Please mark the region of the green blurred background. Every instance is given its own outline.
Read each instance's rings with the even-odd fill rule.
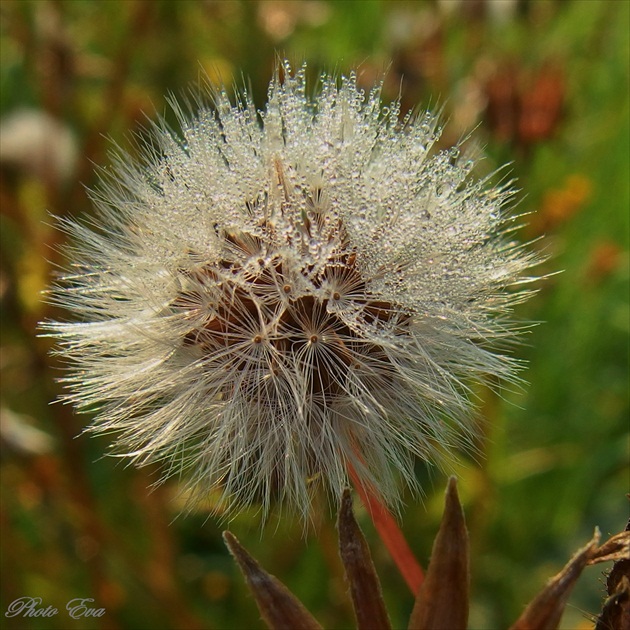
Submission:
[[[481,173],[510,161],[520,189],[518,211],[531,213],[521,235],[552,255],[539,273],[564,272],[542,281],[537,297],[517,309],[519,319],[539,321],[515,353],[530,362],[524,376],[530,384],[520,392],[480,390],[483,432],[478,463],[464,455],[457,470],[472,541],[472,628],[505,628],[599,524],[604,536],[622,529],[628,516],[628,451],[629,213],[628,2],[571,0],[357,1],[179,1],[3,0],[0,6],[1,243],[2,495],[2,627],[44,629],[261,628],[258,612],[221,540],[222,525],[204,506],[184,517],[174,481],[150,493],[157,471],[137,471],[103,455],[108,440],[76,437],[87,419],[56,403],[59,364],[48,356],[49,342],[35,337],[36,322],[54,313],[39,297],[51,276],[63,236],[52,228],[49,214],[78,216],[91,212],[84,187],[94,185],[94,164],[107,164],[111,138],[129,147],[126,135],[160,113],[170,116],[165,96],[183,94],[203,76],[229,85],[246,77],[261,108],[278,53],[298,64],[308,59],[310,72],[359,68],[360,83],[368,87],[386,71],[384,98],[402,97],[403,108],[443,105],[447,122],[443,144],[453,144],[469,130],[487,154]],[[323,507],[315,527],[304,539],[301,523],[287,514],[274,519],[261,534],[255,514],[241,514],[228,525],[260,562],[293,590],[326,628],[350,628],[354,624],[337,548],[334,515]],[[425,567],[441,514],[446,475],[418,466],[426,495],[422,502],[408,496],[402,528]],[[413,602],[363,509],[356,510],[371,547],[395,629],[404,627]],[[602,567],[586,570],[565,613],[562,628],[589,628],[603,596]],[[51,619],[4,618],[6,607],[19,596],[38,596],[61,611]],[[107,613],[100,619],[70,621],[63,608],[75,597],[92,597]]]

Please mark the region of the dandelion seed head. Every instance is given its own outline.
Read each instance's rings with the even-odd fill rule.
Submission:
[[[322,76],[317,93],[310,97],[303,68],[294,73],[287,63],[270,84],[266,109],[258,111],[246,95],[233,102],[223,90],[213,94],[213,106],[202,106],[194,116],[175,105],[182,133],[176,136],[158,121],[139,162],[121,152],[93,198],[99,215],[93,227],[67,220],[73,243],[67,250],[71,265],[52,292],[52,300],[72,313],[70,321],[46,321],[41,327],[58,341],[59,352],[70,361],[66,398],[80,410],[97,413],[89,430],[116,434],[113,448],[139,465],[162,461],[165,477],[182,472],[194,497],[220,490],[218,509],[227,510],[258,502],[266,515],[273,501],[285,502],[308,516],[315,487],[322,484],[337,498],[347,484],[349,467],[391,506],[399,499],[400,477],[415,488],[414,458],[440,464],[446,453],[473,440],[468,382],[493,377],[512,380],[518,364],[501,350],[517,332],[509,317],[512,305],[526,296],[524,274],[536,257],[507,237],[512,220],[504,208],[511,192],[471,178],[472,163],[461,156],[461,147],[437,152],[434,147],[440,132],[437,118],[429,112],[399,120],[399,103],[383,108],[378,85],[367,95],[357,85],[356,77]]]

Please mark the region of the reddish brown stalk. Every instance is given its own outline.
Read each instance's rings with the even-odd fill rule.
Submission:
[[[415,557],[396,521],[381,501],[371,487],[360,480],[352,465],[348,462],[348,471],[351,479],[362,501],[369,513],[377,531],[413,595],[416,596],[424,580],[424,571]]]

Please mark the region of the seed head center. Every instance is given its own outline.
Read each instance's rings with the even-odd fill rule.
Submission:
[[[228,360],[229,372],[247,374],[239,386],[252,393],[266,378],[282,376],[277,362],[290,364],[302,355],[301,348],[323,343],[326,330],[326,353],[312,353],[307,360],[297,359],[308,382],[304,388],[314,396],[322,396],[322,405],[345,393],[350,374],[372,359],[389,363],[389,359],[378,348],[378,343],[366,343],[366,336],[372,328],[376,331],[397,316],[394,305],[370,293],[356,263],[356,255],[352,251],[335,253],[320,273],[309,275],[312,291],[306,285],[297,296],[294,283],[276,283],[276,277],[286,276],[288,263],[275,256],[271,267],[262,266],[259,274],[242,274],[246,263],[224,260],[181,273],[187,278],[187,289],[176,298],[173,306],[187,317],[194,317],[195,326],[184,338],[184,345],[197,346],[209,360],[209,365]],[[359,312],[365,333],[347,323],[343,314],[327,308],[328,302],[341,300],[342,291],[336,289],[329,293],[327,298],[320,294],[323,284],[332,274],[339,274],[343,281],[353,286],[353,313]],[[247,340],[254,348],[267,348],[269,355],[262,357],[257,353],[248,356],[243,344]],[[244,237],[231,233],[230,242],[244,252],[248,243]],[[401,335],[405,335],[409,316],[403,314],[395,328]],[[202,309],[200,305],[212,302],[212,310]],[[259,254],[252,252],[253,259],[260,264]],[[283,296],[295,294],[288,303]],[[256,325],[257,331],[251,332],[250,325]],[[232,385],[225,383],[231,395]]]

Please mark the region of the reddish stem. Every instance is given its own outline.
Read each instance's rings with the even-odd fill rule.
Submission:
[[[348,463],[348,471],[354,485],[370,515],[377,531],[413,595],[416,596],[424,580],[424,571],[415,557],[402,532],[395,520],[376,494],[373,489],[360,480],[352,465]]]

